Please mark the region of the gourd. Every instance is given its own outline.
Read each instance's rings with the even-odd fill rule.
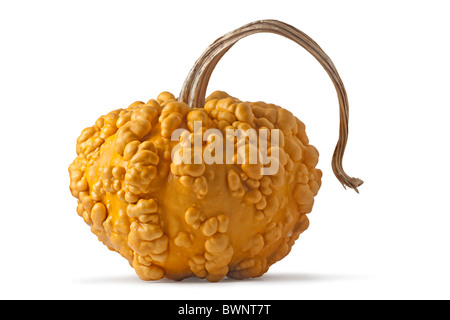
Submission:
[[[276,20],[259,20],[244,26],[221,37],[208,47],[192,68],[177,98],[167,91],[146,102],[139,101],[100,117],[94,125],[83,130],[76,143],[77,157],[69,168],[71,194],[78,199],[77,211],[102,243],[125,258],[143,281],[165,278],[179,280],[194,276],[216,282],[227,276],[238,279],[261,276],[275,263],[287,255],[297,238],[309,225],[308,217],[321,184],[322,171],[316,168],[318,161],[318,150],[309,143],[304,124],[289,111],[273,104],[242,101],[221,91],[214,92],[205,99],[207,84],[214,68],[224,54],[239,40],[254,33],[269,32],[283,36],[301,45],[319,61],[332,80],[338,94],[340,110],[340,125],[339,138],[332,160],[333,171],[342,184],[356,190],[363,182],[359,179],[349,177],[342,168],[342,161],[348,135],[348,101],[344,86],[332,61],[312,39],[292,26]],[[172,161],[174,150],[184,142],[194,140],[197,134],[204,134],[207,129],[215,129],[227,136],[226,129],[262,129],[279,129],[279,143],[267,145],[271,152],[278,152],[279,169],[274,175],[262,175],[261,170],[265,165],[259,161],[250,164],[248,157],[239,163],[235,157],[231,163],[206,163],[202,160],[189,164]],[[243,147],[244,152],[253,147],[246,138],[231,137],[233,145]],[[173,133],[180,128],[188,132],[176,142],[171,139]],[[201,142],[202,152],[214,139],[208,137]],[[194,132],[196,121],[202,123],[200,132]]]

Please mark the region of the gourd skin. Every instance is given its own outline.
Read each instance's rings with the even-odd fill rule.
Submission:
[[[113,111],[97,120],[94,126],[84,129],[77,141],[77,157],[69,167],[71,192],[78,200],[77,211],[101,242],[127,259],[142,280],[156,280],[164,277],[177,280],[195,276],[216,282],[226,276],[238,279],[261,276],[276,262],[286,256],[297,238],[310,225],[306,214],[310,212],[321,183],[322,172],[315,168],[318,161],[318,152],[308,141],[303,123],[283,108],[261,102],[243,102],[217,90],[207,98],[203,109],[193,109],[167,92],[161,93],[156,100],[132,103],[128,108]],[[191,132],[190,139],[194,139],[194,121],[202,121],[203,129],[216,128],[225,134],[226,128],[241,129],[280,129],[280,144],[270,148],[279,148],[279,171],[274,177],[260,175],[261,164],[204,164],[176,164],[171,161],[172,151],[179,141],[170,141],[174,129],[183,128]],[[203,141],[204,149],[210,141]]]

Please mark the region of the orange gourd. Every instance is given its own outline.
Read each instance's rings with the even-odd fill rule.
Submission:
[[[286,256],[299,235],[308,228],[309,222],[306,214],[310,212],[321,184],[322,172],[317,168],[318,150],[309,143],[305,130],[305,125],[290,112],[278,106],[261,102],[245,102],[218,90],[204,100],[208,80],[215,66],[226,51],[241,38],[257,32],[272,32],[286,37],[300,44],[315,56],[332,78],[339,96],[341,112],[340,138],[333,159],[333,170],[343,184],[356,189],[363,181],[348,177],[342,169],[342,159],[347,139],[348,105],[344,87],[331,61],[314,41],[294,27],[275,20],[262,20],[247,25],[220,38],[207,49],[192,69],[178,98],[166,91],[148,102],[135,102],[126,108],[113,111],[99,118],[94,125],[83,130],[77,141],[77,157],[69,167],[71,192],[78,200],[77,212],[106,246],[126,258],[142,280],[152,280],[166,278],[179,280],[194,276],[217,282],[226,276],[238,279],[261,276],[274,263]],[[277,130],[278,140],[268,142],[266,151],[262,149],[260,144],[253,144],[248,136],[230,135],[231,129],[244,131],[264,129]],[[238,155],[228,159],[223,146],[211,150],[220,132]],[[270,163],[264,163],[259,156],[253,163],[249,155],[252,150],[258,153],[265,151],[270,155],[278,154]],[[274,174],[262,174],[262,169],[277,163],[278,169]],[[211,164],[195,155],[203,155],[207,151],[217,160]],[[189,150],[192,162],[173,161],[186,155]],[[182,129],[178,140],[173,138],[178,129]],[[195,145],[196,138],[200,145]]]

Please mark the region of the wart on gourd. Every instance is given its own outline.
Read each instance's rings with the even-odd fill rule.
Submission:
[[[277,20],[262,20],[251,23],[225,35],[214,42],[197,61],[186,79],[178,98],[166,91],[146,103],[138,101],[123,109],[115,110],[99,118],[92,127],[84,129],[77,141],[77,157],[69,167],[71,192],[78,200],[77,212],[106,246],[126,258],[142,280],[156,280],[164,277],[177,280],[195,276],[216,282],[226,276],[238,279],[261,276],[275,263],[287,255],[295,241],[310,225],[306,214],[311,212],[315,197],[320,189],[322,173],[316,166],[318,161],[318,150],[309,143],[304,124],[289,111],[273,104],[242,101],[221,91],[214,92],[205,99],[206,88],[213,69],[220,59],[238,40],[257,32],[269,32],[281,35],[296,42],[307,50],[320,62],[331,78],[338,94],[340,110],[340,132],[332,163],[334,173],[342,184],[356,190],[363,182],[359,179],[349,177],[342,168],[342,160],[348,136],[348,102],[344,86],[331,60],[313,40],[295,28]],[[227,129],[279,129],[280,137],[276,145],[267,144],[278,152],[279,170],[274,175],[261,175],[257,170],[266,164],[238,163],[235,157],[232,163],[184,163],[172,162],[171,153],[180,142],[170,139],[176,129],[186,129],[190,135],[188,139],[194,139],[194,122],[202,123],[202,134],[208,129],[217,129],[225,135]],[[251,149],[247,140],[229,137],[234,144]],[[203,149],[213,142],[213,138],[201,139]]]

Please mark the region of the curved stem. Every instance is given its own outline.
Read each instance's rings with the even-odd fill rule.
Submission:
[[[214,68],[226,52],[237,42],[241,39],[256,33],[272,33],[280,35],[289,39],[295,42],[304,48],[315,57],[329,75],[335,87],[339,99],[340,115],[340,121],[339,138],[332,159],[332,169],[337,178],[343,185],[351,188],[358,192],[357,187],[361,185],[363,181],[357,178],[353,178],[348,176],[343,169],[342,165],[342,161],[348,138],[348,126],[349,110],[347,94],[343,83],[332,61],[325,53],[316,42],[303,32],[288,24],[275,20],[258,20],[226,34],[218,39],[207,48],[196,62],[190,72],[184,83],[181,91],[178,100],[186,103],[194,108],[200,108],[204,106],[207,87]]]

